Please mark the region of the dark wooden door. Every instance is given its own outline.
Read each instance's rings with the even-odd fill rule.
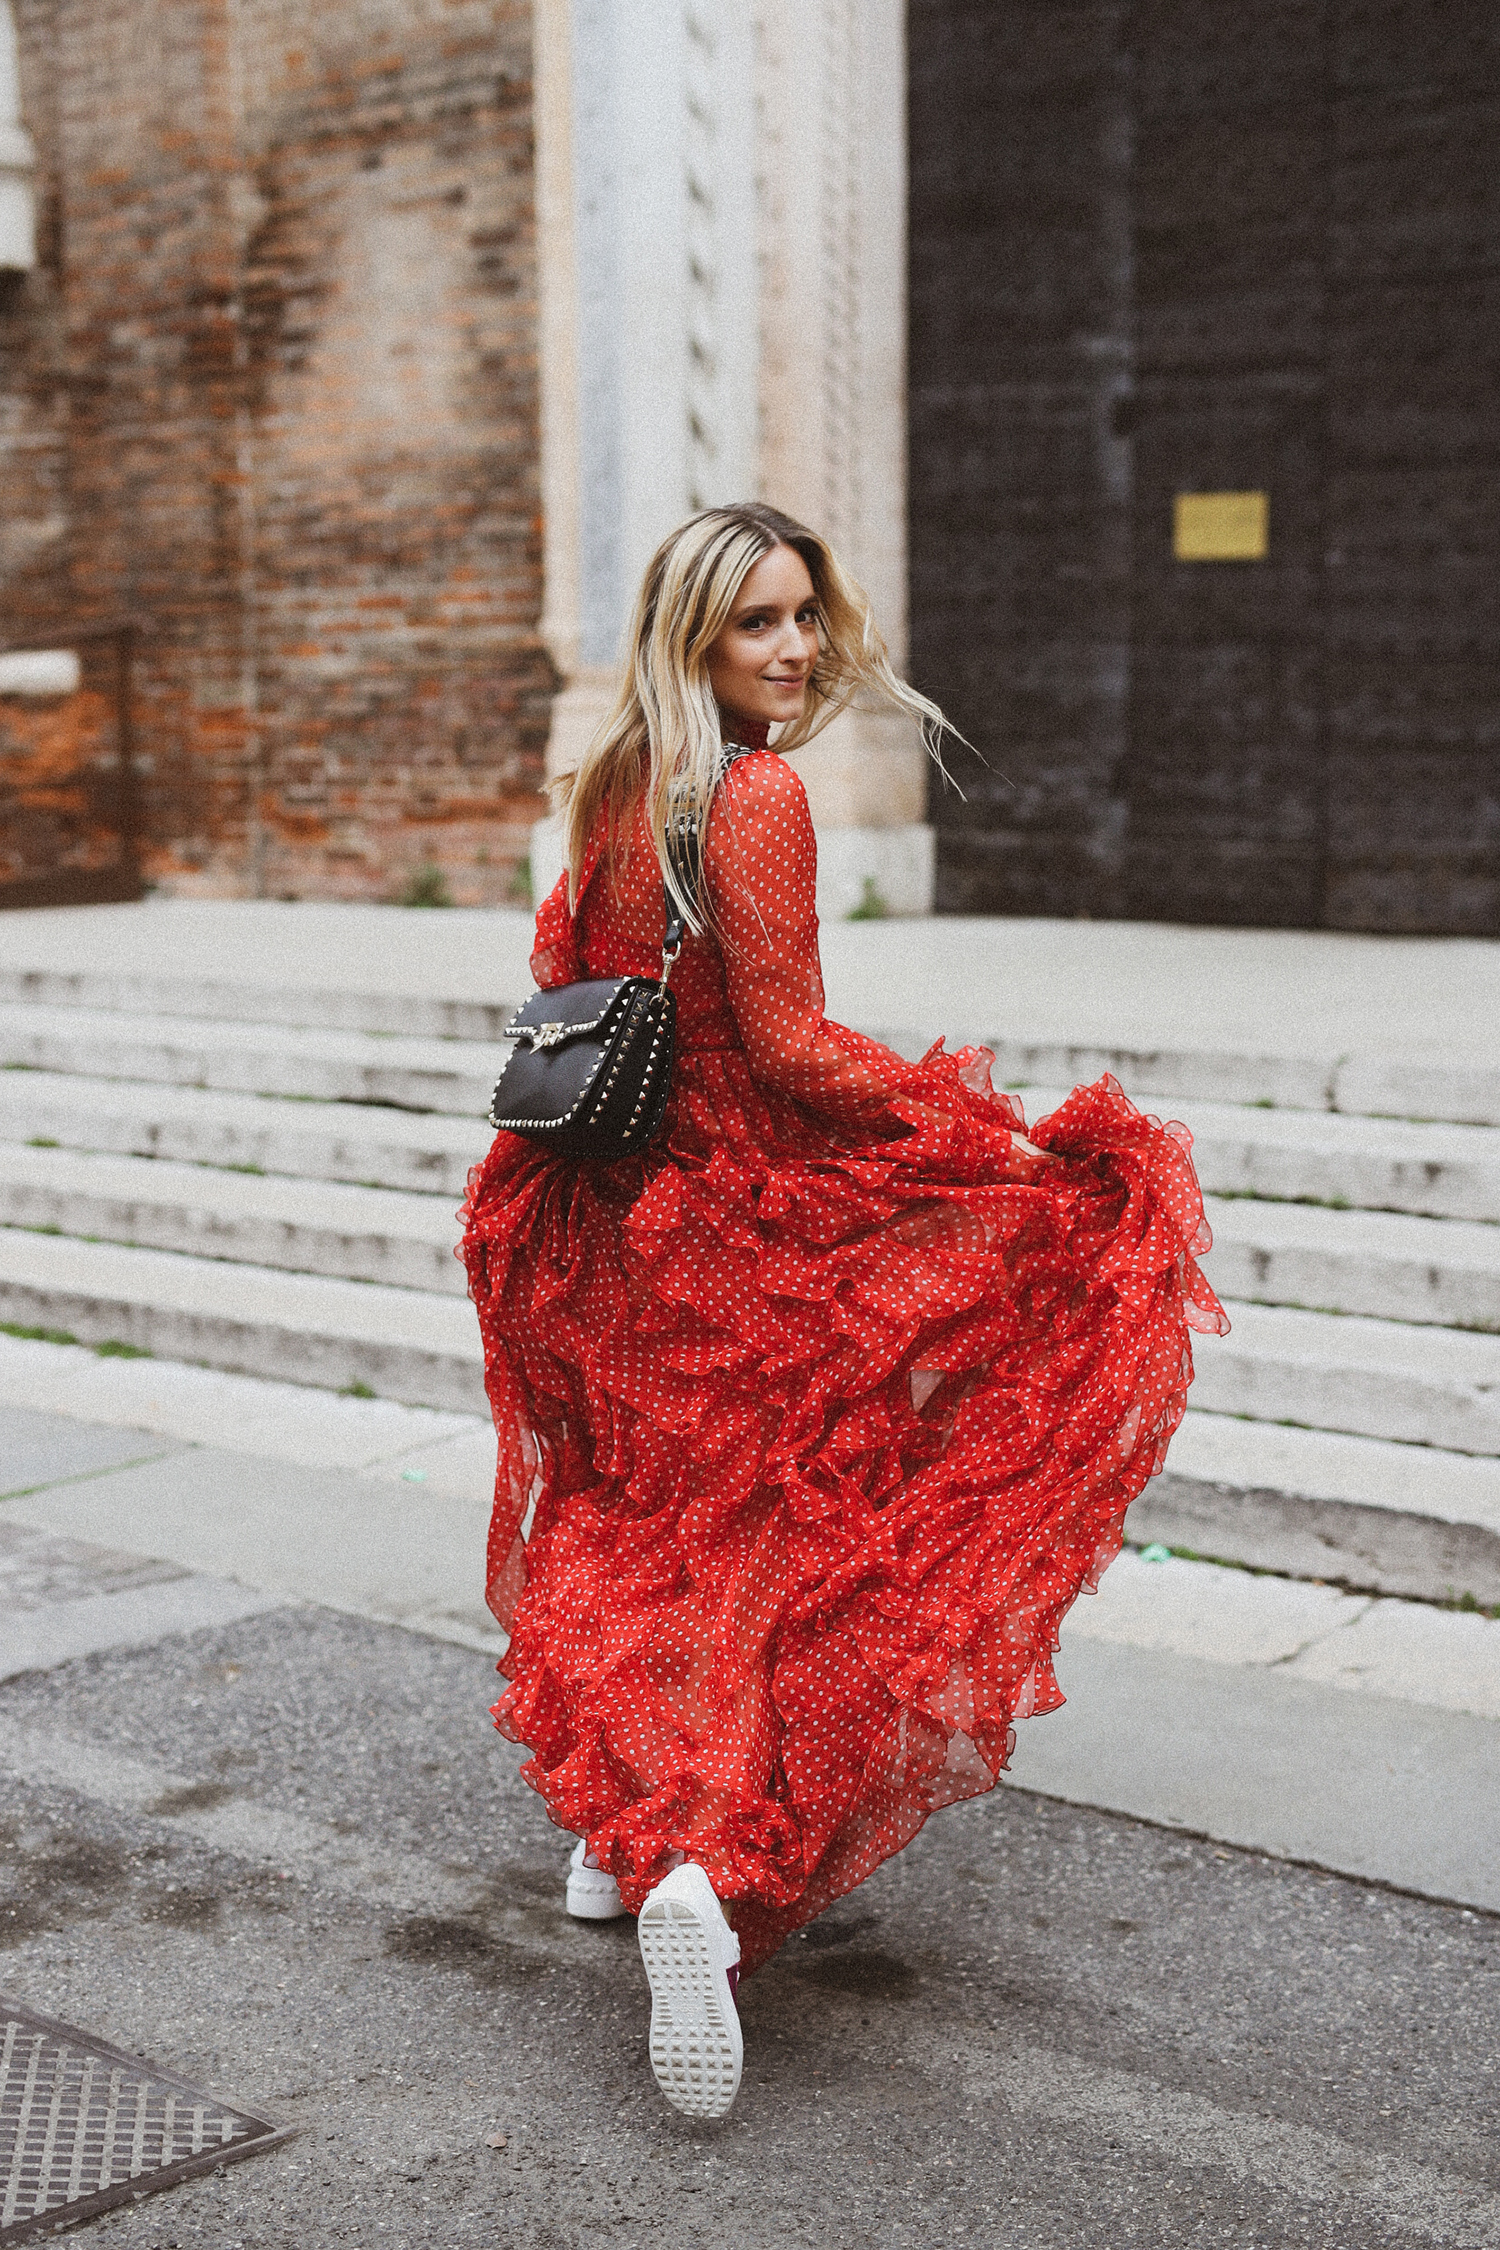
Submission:
[[[1245,924],[1312,925],[1323,918],[1325,290],[1328,148],[1321,0],[1240,0],[1226,8],[1194,0],[1144,0],[1131,21],[1135,115],[1133,393],[1122,413],[1132,434],[1132,617],[1127,747],[1119,779],[1127,810],[1122,904],[1131,916]],[[1270,521],[1264,560],[1179,560],[1173,554],[1177,494],[1264,492]]]
[[[1332,119],[1328,241],[1326,659],[1328,851],[1325,920],[1337,928],[1500,932],[1500,160],[1500,10],[1488,0],[1346,0],[1332,10],[1329,71]]]
[[[913,665],[987,761],[955,763],[969,802],[934,792],[941,909],[1456,932],[1500,930],[1500,165],[1500,14],[1489,0],[1142,0],[1133,7],[1033,0],[912,0],[911,504]],[[1264,492],[1270,532],[1261,560],[1182,561],[1173,549],[1177,495]]]

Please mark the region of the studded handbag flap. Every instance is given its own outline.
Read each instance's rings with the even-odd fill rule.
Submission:
[[[584,981],[537,992],[516,1012],[502,1037],[515,1042],[514,1052],[494,1090],[489,1116],[492,1126],[535,1138],[561,1157],[616,1162],[645,1148],[662,1126],[669,1094],[675,1043],[675,1000],[668,983],[687,928],[684,914],[664,885],[666,927],[661,980],[640,976]],[[697,832],[681,821],[668,838],[679,882],[697,884]]]
[[[615,1162],[647,1145],[661,1125],[669,1089],[675,1030],[675,999],[664,983],[640,976],[571,984],[535,994],[514,1017],[504,1036],[516,1040],[516,1049],[496,1087],[489,1118],[494,1127],[533,1137],[572,1158]]]
[[[639,976],[584,981],[536,992],[516,1013],[502,1036],[516,1045],[494,1092],[488,1118],[492,1126],[532,1137],[563,1157],[612,1162],[640,1152],[659,1132],[667,1107],[675,1045],[675,1001],[668,984],[687,929],[687,917],[671,886],[663,885],[665,936],[660,980]],[[696,819],[679,811],[668,821],[667,852],[680,899],[691,900],[699,894],[703,837]],[[744,745],[725,743],[724,769],[748,753]]]

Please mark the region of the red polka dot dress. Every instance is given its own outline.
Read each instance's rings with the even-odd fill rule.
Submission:
[[[715,799],[703,859],[715,933],[688,939],[677,968],[678,1058],[664,1133],[644,1155],[612,1165],[574,1165],[502,1132],[469,1183],[464,1246],[500,1447],[488,1600],[510,1637],[496,1724],[533,1753],[523,1772],[561,1828],[583,1836],[634,1911],[680,1852],[702,1864],[738,1931],[747,1970],[910,1839],[935,1809],[991,1788],[1014,1742],[1013,1722],[1062,1702],[1051,1664],[1064,1612],[1118,1552],[1126,1507],[1161,1464],[1192,1379],[1189,1331],[1228,1325],[1194,1261],[1209,1240],[1185,1131],[1140,1114],[1107,1076],[1030,1130],[1044,1157],[1014,1147],[1021,1112],[990,1085],[986,1050],[933,1051],[918,1065],[825,1018],[814,906],[816,850],[802,782],[763,749],[734,759]],[[540,908],[534,969],[541,985],[659,970],[664,907],[650,836],[639,814],[614,872],[593,852],[574,917],[562,883]]]

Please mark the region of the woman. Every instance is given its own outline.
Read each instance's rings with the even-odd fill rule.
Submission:
[[[1162,1461],[1192,1374],[1187,1330],[1227,1325],[1193,1259],[1209,1242],[1185,1132],[1140,1115],[1106,1077],[1023,1137],[1020,1108],[990,1086],[987,1050],[933,1051],[918,1065],[824,1018],[814,906],[815,846],[802,784],[781,760],[859,693],[914,716],[935,747],[942,714],[893,675],[864,597],[819,537],[765,506],[710,509],[667,539],[647,572],[617,707],[563,791],[568,870],[537,916],[538,984],[658,971],[668,815],[696,814],[704,840],[702,886],[677,972],[678,1054],[666,1125],[640,1159],[580,1166],[503,1132],[471,1180],[464,1246],[500,1446],[488,1599],[511,1636],[495,1723],[534,1753],[523,1772],[559,1826],[577,1835],[567,1903],[580,1916],[635,1912],[653,1998],[651,2057],[662,2091],[690,2115],[722,2115],[740,2079],[736,1979],[908,1841],[936,1808],[990,1789],[1014,1744],[1013,1722],[1061,1703],[1051,1661],[1063,1613],[1118,1552],[1125,1509]]]

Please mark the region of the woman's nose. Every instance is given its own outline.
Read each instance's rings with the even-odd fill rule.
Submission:
[[[776,638],[775,655],[778,662],[802,663],[806,656],[802,635],[794,617],[785,620]]]

